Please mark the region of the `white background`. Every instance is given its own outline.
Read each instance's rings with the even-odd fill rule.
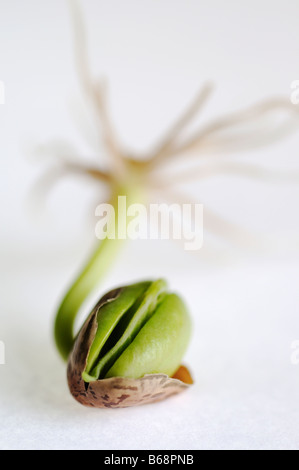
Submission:
[[[191,185],[188,192],[223,216],[265,234],[272,249],[252,253],[225,245],[212,256],[206,253],[188,254],[169,242],[138,242],[129,244],[101,287],[98,296],[109,288],[141,278],[166,276],[172,288],[181,292],[190,306],[194,321],[193,341],[186,357],[197,383],[189,392],[166,402],[141,408],[121,410],[86,410],[75,403],[68,394],[64,366],[56,353],[52,338],[52,321],[60,298],[87,255],[94,241],[94,210],[100,194],[96,184],[76,177],[58,185],[39,218],[28,201],[30,190],[49,162],[49,158],[33,156],[35,146],[62,139],[71,142],[81,155],[105,161],[87,142],[97,140],[96,126],[90,119],[79,87],[73,59],[72,31],[67,3],[57,0],[0,0],[0,78],[6,86],[6,104],[0,106],[1,215],[0,254],[0,340],[6,344],[6,366],[0,366],[0,449],[296,449],[299,441],[299,366],[291,365],[292,343],[299,339],[298,248],[298,184],[278,184],[226,176]],[[202,117],[202,122],[253,103],[266,97],[279,95],[290,96],[291,82],[299,78],[299,5],[297,0],[222,1],[172,0],[154,1],[84,0],[83,7],[89,34],[90,56],[94,75],[104,75],[109,81],[111,111],[121,142],[134,152],[143,152],[152,146],[207,79],[216,83],[216,90]],[[237,161],[253,161],[270,168],[299,170],[299,133],[270,147],[234,156]]]

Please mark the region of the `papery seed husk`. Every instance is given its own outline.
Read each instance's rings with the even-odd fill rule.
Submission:
[[[104,408],[122,408],[157,402],[188,389],[190,385],[176,378],[171,378],[164,374],[150,374],[138,379],[119,377],[98,380],[87,384],[82,378],[82,374],[85,369],[89,352],[98,328],[97,316],[99,309],[107,303],[116,299],[122,293],[122,287],[112,291],[105,295],[96,306],[84,324],[75,342],[74,347],[69,359],[67,373],[69,389],[72,395],[78,402],[87,407]]]

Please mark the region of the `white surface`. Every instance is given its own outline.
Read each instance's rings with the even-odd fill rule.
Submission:
[[[200,449],[296,449],[299,441],[299,367],[291,364],[291,344],[299,338],[298,252],[294,251],[293,240],[298,240],[298,185],[279,186],[229,178],[217,178],[192,188],[197,197],[234,221],[271,233],[281,234],[283,242],[269,255],[241,256],[239,250],[226,262],[209,261],[182,253],[179,248],[165,243],[130,244],[102,287],[101,293],[113,286],[141,278],[163,276],[169,279],[172,288],[181,292],[187,300],[194,317],[194,337],[186,358],[197,383],[188,393],[160,404],[125,410],[86,410],[73,401],[67,391],[64,367],[54,349],[51,333],[53,316],[59,299],[91,246],[95,221],[87,219],[94,209],[93,188],[86,188],[81,180],[61,185],[50,200],[50,208],[42,224],[30,218],[24,202],[41,166],[26,160],[23,147],[57,138],[69,139],[85,155],[95,156],[74,127],[67,104],[80,96],[73,65],[71,34],[67,9],[62,1],[0,0],[0,78],[6,84],[6,105],[0,107],[1,211],[0,262],[0,340],[6,344],[6,366],[0,366],[0,449]],[[205,114],[205,119],[245,106],[263,97],[275,94],[290,95],[290,83],[298,77],[299,37],[298,22],[299,6],[297,1],[228,1],[166,0],[159,2],[131,0],[88,1],[84,3],[90,33],[91,57],[95,73],[105,73],[110,81],[113,116],[123,141],[134,150],[147,149],[197,91],[199,84],[210,78],[217,84],[217,92]],[[298,135],[272,147],[240,157],[272,165],[298,169]],[[87,133],[93,135],[87,120]]]
[[[35,263],[28,274],[26,267],[16,275],[7,276],[1,301],[6,308],[7,317],[2,335],[7,345],[7,365],[1,367],[1,418],[0,445],[2,449],[221,449],[298,449],[299,429],[298,388],[299,384],[299,367],[291,364],[291,343],[299,337],[298,312],[299,295],[297,285],[299,272],[298,265],[256,266],[202,270],[185,275],[172,275],[173,287],[179,287],[186,297],[194,315],[194,337],[185,362],[192,367],[196,384],[189,392],[159,404],[124,410],[89,410],[78,405],[68,394],[65,377],[65,368],[56,355],[49,333],[49,313],[53,300],[56,272]],[[107,282],[122,282],[125,272],[115,272]]]

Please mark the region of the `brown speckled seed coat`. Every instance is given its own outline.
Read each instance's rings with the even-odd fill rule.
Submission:
[[[69,359],[67,372],[69,388],[71,393],[76,400],[84,406],[100,408],[114,408],[127,407],[157,402],[171,396],[179,393],[187,389],[189,385],[177,379],[171,378],[166,375],[162,374],[147,375],[139,379],[134,379],[118,377],[99,380],[86,385],[82,378],[82,374],[85,369],[88,354],[97,330],[97,314],[100,307],[107,303],[112,301],[118,297],[122,290],[121,288],[112,291],[105,295],[97,305],[83,326],[75,342],[74,347]]]

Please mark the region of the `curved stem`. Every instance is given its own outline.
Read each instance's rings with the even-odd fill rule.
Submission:
[[[74,324],[78,313],[82,305],[88,296],[97,286],[107,272],[118,253],[121,243],[118,239],[113,240],[107,238],[101,242],[85,268],[66,295],[60,306],[56,317],[55,326],[55,339],[57,348],[63,359],[67,360],[73,346],[74,338]]]
[[[79,311],[84,302],[87,298],[96,288],[105,275],[118,254],[125,240],[119,239],[117,235],[120,228],[127,228],[119,226],[118,200],[118,196],[122,194],[126,195],[128,204],[136,201],[136,191],[128,190],[130,191],[117,191],[111,202],[114,208],[115,216],[115,220],[113,225],[115,228],[115,238],[107,236],[99,245],[82,272],[72,286],[61,303],[56,316],[54,331],[55,340],[57,348],[63,359],[67,360],[73,346],[74,340],[74,324]],[[127,214],[121,214],[121,224],[127,224]]]

